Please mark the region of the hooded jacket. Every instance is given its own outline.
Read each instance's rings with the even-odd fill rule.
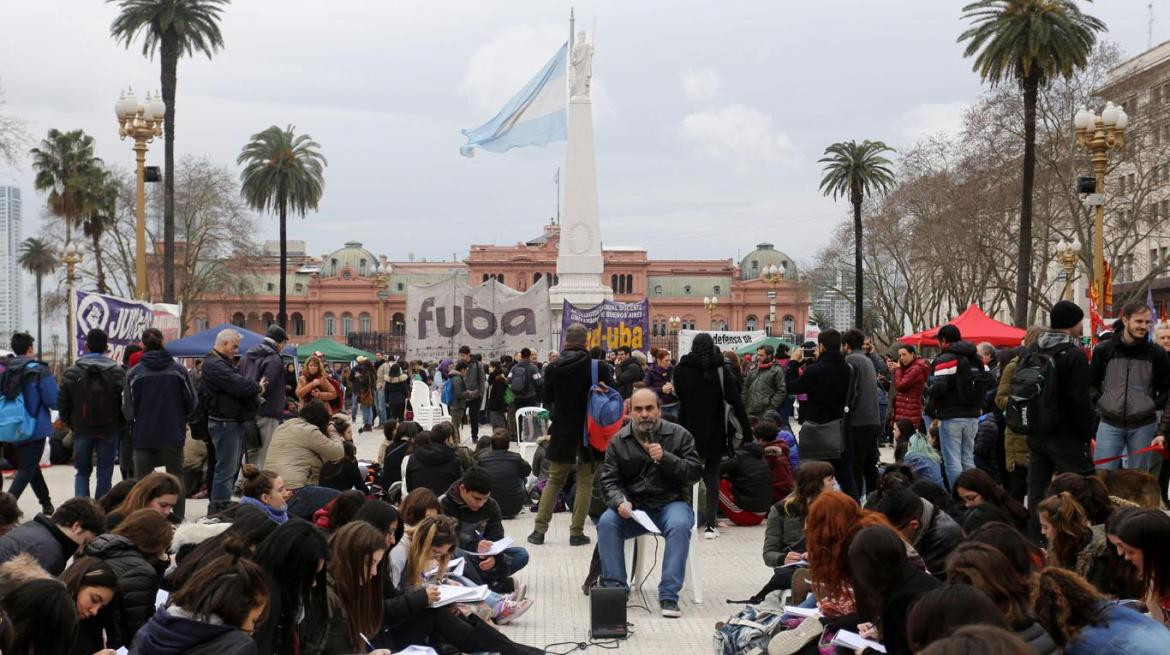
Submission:
[[[17,587],[26,582],[38,579],[49,579],[53,578],[30,554],[22,553],[0,565],[0,601]]]
[[[280,475],[287,488],[293,490],[319,483],[322,467],[325,462],[338,462],[345,456],[344,447],[340,438],[335,438],[323,432],[315,426],[298,417],[280,424],[273,433],[264,467]]]
[[[208,419],[226,422],[240,422],[254,417],[259,387],[257,382],[241,375],[230,361],[217,351],[211,350],[204,359],[202,368],[200,397],[207,405]]]
[[[922,358],[916,355],[909,365],[901,366],[894,370],[893,383],[895,392],[894,403],[894,420],[906,419],[912,421],[916,429],[922,430],[923,398],[926,385],[931,373],[930,365]]]
[[[406,487],[411,490],[422,487],[428,488],[437,495],[442,495],[462,474],[462,468],[453,449],[444,444],[431,442],[418,447],[411,453],[406,472]]]
[[[106,356],[92,353],[83,356],[64,372],[58,396],[58,411],[68,427],[86,436],[103,436],[117,432],[123,424],[122,407],[122,393],[125,382],[126,372],[118,363]],[[111,424],[100,426],[92,425],[92,421],[83,416],[84,392],[83,382],[90,373],[95,373],[105,378],[113,394],[111,401],[114,405],[108,410],[113,420]]]
[[[256,411],[258,416],[281,419],[286,406],[285,387],[285,368],[280,355],[277,351],[275,341],[266,337],[262,342],[249,350],[240,360],[239,371],[242,376],[258,383],[263,377],[268,379],[263,402]]]
[[[1162,347],[1143,339],[1128,344],[1123,341],[1125,327],[1121,327],[1113,338],[1100,343],[1094,350],[1090,365],[1092,376],[1091,396],[1102,421],[1115,427],[1130,428],[1146,425],[1155,420],[1157,409],[1163,404],[1167,388],[1170,384],[1170,360]]]
[[[662,446],[663,454],[658,462],[654,462],[633,432],[632,423],[626,423],[612,439],[605,453],[605,459],[600,469],[598,484],[603,492],[605,504],[614,509],[629,500],[634,507],[659,509],[671,502],[689,500],[690,486],[702,477],[703,464],[695,450],[693,436],[681,426],[662,419],[657,433],[650,438]]]
[[[153,563],[126,537],[109,533],[98,536],[86,546],[85,554],[103,560],[111,567],[119,581],[120,592],[115,602],[120,610],[119,633],[121,645],[129,644],[132,637],[154,615],[156,596],[161,584],[161,578]]]
[[[934,505],[925,499],[920,499],[923,505],[919,530],[912,544],[926,563],[927,569],[931,574],[941,579],[945,578],[945,567],[947,558],[964,538],[962,528],[946,513],[937,509]]]
[[[765,411],[777,409],[784,400],[787,394],[785,379],[786,375],[786,368],[774,360],[760,364],[749,373],[745,383],[745,395],[744,402],[747,414],[751,416],[761,416]]]
[[[493,450],[481,456],[477,465],[487,471],[491,482],[491,498],[498,504],[501,515],[510,518],[518,515],[528,499],[524,485],[528,477],[532,472],[532,467],[518,453],[506,450]]]
[[[188,371],[164,350],[151,350],[144,354],[139,364],[132,368],[127,375],[123,395],[123,406],[125,417],[134,422],[133,431],[133,448],[181,447],[186,437],[187,417],[193,414],[197,405],[197,395],[193,381]]]
[[[1049,330],[1042,333],[1035,347],[1053,356],[1057,382],[1060,411],[1058,425],[1052,435],[1029,435],[1028,440],[1056,440],[1071,444],[1084,451],[1086,468],[1091,468],[1091,458],[1088,452],[1088,447],[1092,439],[1095,426],[1093,407],[1090,394],[1092,372],[1086,356],[1079,346],[1076,339],[1060,331]]]
[[[488,497],[480,510],[472,510],[466,503],[459,489],[459,482],[457,481],[450,485],[439,500],[442,513],[458,521],[458,547],[473,553],[478,552],[478,543],[482,540],[497,541],[505,536],[500,509],[494,498]]]
[[[757,443],[749,442],[744,444],[736,451],[735,456],[721,465],[721,475],[730,481],[735,504],[743,510],[758,513],[767,512],[772,502],[772,478],[770,466],[764,457],[764,447]]]
[[[627,399],[631,397],[634,383],[644,380],[645,374],[643,368],[637,359],[631,355],[617,370],[615,380],[617,388],[623,399]]]
[[[927,413],[940,420],[960,418],[978,418],[981,413],[983,401],[990,386],[990,379],[974,345],[966,341],[959,341],[951,344],[934,360],[931,379],[926,390]],[[980,383],[979,378],[986,378]]]
[[[675,393],[680,403],[678,423],[695,437],[695,447],[701,457],[706,461],[717,459],[731,452],[731,435],[725,418],[734,418],[743,431],[740,439],[751,440],[747,431],[750,424],[738,385],[731,372],[731,366],[726,364],[721,356],[710,361],[705,369],[702,359],[694,353],[684,354],[675,368]],[[731,408],[733,416],[725,417],[725,405]],[[720,388],[720,369],[722,369],[722,388]]]
[[[32,519],[18,526],[0,538],[0,562],[6,562],[23,553],[29,554],[47,571],[52,575],[57,576],[63,572],[67,562],[78,550],[78,544],[62,531],[47,515],[39,514]]]
[[[44,364],[30,357],[12,357],[2,362],[10,371],[23,368],[36,361],[35,370],[30,370],[24,379],[23,391],[25,406],[30,415],[36,414],[36,422],[33,434],[33,439],[49,437],[53,434],[53,429],[50,410],[58,407],[58,388],[55,378]]]
[[[224,624],[219,617],[212,616],[209,621],[197,620],[188,612],[176,606],[158,609],[138,633],[129,652],[133,655],[255,655],[258,651],[252,638],[238,628]]]
[[[545,366],[543,390],[545,407],[552,407],[551,439],[546,454],[548,461],[573,464],[580,450],[583,461],[598,461],[604,456],[598,451],[582,445],[586,421],[588,397],[592,383],[590,358],[587,352],[580,347],[568,347],[560,353],[557,362]],[[615,386],[609,367],[599,362],[597,379],[608,386]]]
[[[390,404],[398,404],[405,403],[409,394],[410,386],[410,380],[408,376],[403,373],[396,377],[391,377],[387,374],[384,379],[382,391],[384,395],[386,402]]]

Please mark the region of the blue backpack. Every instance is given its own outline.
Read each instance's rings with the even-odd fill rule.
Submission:
[[[609,386],[604,392],[598,385],[598,360],[591,360],[591,386],[587,403],[587,414],[584,435],[584,445],[604,452],[612,438],[622,427],[625,416],[625,404],[621,394],[615,389]]]
[[[442,388],[440,399],[440,402],[444,405],[450,407],[454,399],[453,394],[453,384],[451,378],[447,377]]]
[[[24,396],[25,381],[31,376],[37,376],[37,362],[31,361],[24,366],[16,369],[11,368],[5,363],[0,363],[0,388],[3,392],[0,396],[0,442],[13,443],[21,442],[31,439],[35,431],[37,419],[36,411],[30,412],[27,407]]]

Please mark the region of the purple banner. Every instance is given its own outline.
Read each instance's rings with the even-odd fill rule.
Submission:
[[[151,303],[119,298],[92,292],[76,291],[76,307],[75,336],[78,342],[77,351],[80,355],[85,353],[85,334],[93,328],[101,328],[107,333],[109,348],[108,356],[118,362],[122,361],[123,354],[127,345],[140,341],[143,331],[152,325],[154,313]]]
[[[649,329],[649,301],[645,300],[635,303],[605,301],[593,307],[583,308],[578,307],[565,300],[563,304],[561,333],[563,346],[563,336],[567,327],[574,323],[580,323],[589,330],[587,349],[598,346],[606,353],[621,346],[628,346],[634,350],[648,351],[649,345],[648,341]]]

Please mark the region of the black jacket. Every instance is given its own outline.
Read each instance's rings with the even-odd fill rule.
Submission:
[[[259,387],[257,382],[241,375],[233,364],[213,349],[205,358],[203,362],[201,378],[201,396],[207,404],[207,411],[209,419],[231,422],[239,422],[254,417],[258,404]]]
[[[1048,331],[1042,333],[1036,344],[1039,349],[1053,355],[1056,372],[1060,411],[1058,426],[1052,435],[1029,435],[1028,440],[1057,440],[1084,451],[1086,461],[1090,459],[1088,448],[1095,430],[1095,419],[1091,397],[1091,370],[1087,357],[1072,337],[1060,332]]]
[[[154,615],[156,596],[162,582],[160,574],[131,541],[124,536],[107,533],[98,536],[85,547],[85,554],[105,561],[115,573],[119,581],[120,591],[116,602],[120,611],[119,632],[119,645],[129,644],[134,634]]]
[[[483,506],[478,510],[471,510],[464,501],[459,491],[458,482],[454,482],[440,498],[440,506],[443,514],[458,520],[458,547],[472,553],[478,552],[478,543],[482,540],[497,541],[505,536],[500,509],[494,498],[489,497]]]
[[[964,539],[963,529],[947,513],[940,510],[928,501],[922,498],[923,511],[920,521],[921,526],[913,544],[925,562],[929,573],[940,579],[944,579],[946,559]]]
[[[406,486],[410,491],[420,487],[428,488],[438,496],[444,493],[450,485],[462,476],[462,468],[453,449],[441,443],[429,443],[416,448],[411,455],[406,469]]]
[[[275,343],[268,337],[252,348],[240,358],[238,369],[241,375],[258,383],[262,378],[267,378],[268,382],[264,395],[264,402],[257,408],[257,415],[279,419],[283,418],[286,405],[285,384],[286,371],[281,355],[277,351]]]
[[[652,460],[633,432],[631,423],[627,423],[612,439],[605,453],[605,458],[600,470],[600,484],[607,507],[616,509],[622,502],[630,501],[635,509],[649,507],[657,510],[674,501],[689,501],[691,485],[702,477],[703,463],[695,450],[693,436],[681,426],[662,419],[658,434],[651,439],[663,447],[663,456],[657,463]]]
[[[727,478],[731,482],[735,503],[741,509],[752,512],[761,513],[767,512],[771,506],[772,484],[771,468],[764,457],[764,449],[760,444],[753,442],[746,442],[736,451],[735,456],[721,465],[721,476]]]
[[[387,446],[384,458],[382,462],[382,477],[381,482],[383,489],[389,489],[390,485],[401,480],[402,476],[401,463],[406,455],[410,445],[409,441],[396,441]]]
[[[844,418],[844,409],[849,389],[851,374],[850,368],[841,352],[826,351],[813,363],[806,365],[803,373],[789,389],[790,394],[807,394],[807,399],[801,401],[801,419],[821,424]]]
[[[64,570],[67,562],[78,551],[78,544],[71,539],[46,515],[40,513],[33,519],[18,526],[0,538],[0,563],[5,562],[22,553],[30,554],[52,576],[60,576]]]
[[[615,385],[624,400],[631,397],[634,383],[644,380],[644,371],[638,360],[631,356],[617,370],[615,381]]]
[[[934,577],[925,573],[912,563],[908,562],[903,565],[898,581],[892,586],[887,598],[883,599],[883,606],[881,614],[881,640],[889,655],[908,655],[912,653],[906,632],[906,625],[909,614],[915,603],[926,593],[940,587],[942,583]],[[862,619],[872,620],[878,617],[865,616],[865,612],[861,612]]]
[[[487,471],[491,480],[491,498],[497,502],[502,516],[509,518],[516,516],[526,503],[525,482],[533,469],[518,453],[504,450],[492,450],[481,457],[477,465]]]
[[[595,461],[604,457],[600,452],[583,446],[583,437],[586,421],[588,396],[591,386],[591,359],[585,350],[578,348],[570,348],[561,352],[556,363],[545,367],[543,390],[545,407],[552,406],[551,438],[546,455],[549,461],[563,463],[574,463],[579,453],[584,461]],[[612,387],[614,382],[608,366],[599,361],[598,366],[598,381]]]
[[[173,614],[166,609],[158,609],[138,633],[129,652],[133,655],[256,655],[257,649],[256,644],[251,637],[238,628],[224,624],[216,625]]]
[[[496,374],[490,379],[487,402],[487,410],[497,412],[508,412],[508,405],[506,401],[506,396],[509,386],[507,381],[503,375]]]
[[[937,419],[976,418],[981,414],[982,405],[992,378],[979,357],[975,346],[968,341],[959,341],[950,345],[933,361],[932,372],[925,392],[927,414]]]
[[[740,385],[732,373],[732,367],[724,362],[722,357],[710,362],[706,369],[697,355],[689,353],[682,356],[674,371],[674,392],[680,403],[678,423],[694,436],[696,450],[704,460],[711,461],[731,452],[731,435],[725,417],[725,403],[731,406],[733,416],[743,431],[741,437],[747,441],[749,424],[741,394]],[[720,389],[719,371],[721,367],[723,371],[723,383]]]
[[[87,355],[78,359],[74,366],[69,367],[64,373],[58,395],[58,410],[66,425],[79,434],[90,436],[104,436],[119,431],[124,422],[122,410],[122,394],[127,372],[116,362],[108,357]],[[110,418],[110,423],[102,425],[95,425],[93,418],[83,415],[85,378],[90,374],[96,374],[103,377],[110,390],[111,403],[106,411]]]
[[[197,395],[193,381],[185,367],[175,361],[164,349],[145,352],[139,364],[132,368],[126,376],[123,394],[123,410],[126,418],[134,423],[132,430],[134,448],[182,447],[186,436],[187,417],[193,415],[197,406]]]

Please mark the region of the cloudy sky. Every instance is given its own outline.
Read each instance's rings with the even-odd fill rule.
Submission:
[[[723,258],[744,254],[760,241],[772,241],[799,261],[808,260],[848,209],[819,195],[817,158],[832,141],[871,138],[899,147],[925,134],[953,129],[982,88],[955,39],[962,29],[960,0],[737,0],[733,2],[575,1],[578,27],[596,28],[594,113],[603,241],[645,246],[654,258]],[[310,253],[325,253],[352,238],[393,259],[464,257],[470,243],[511,243],[536,235],[555,210],[554,172],[563,162],[564,144],[461,158],[462,129],[482,124],[541,67],[567,37],[568,2],[505,0],[235,0],[221,22],[226,46],[211,62],[203,56],[179,61],[177,109],[177,154],[205,155],[230,167],[247,137],[271,125],[293,124],[319,141],[329,161],[321,210],[291,224],[290,238],[307,240]],[[158,64],[112,42],[107,31],[117,7],[94,0],[22,1],[5,6],[0,71],[8,113],[24,118],[38,141],[49,128],[83,129],[96,138],[100,157],[129,169],[133,162],[129,143],[118,141],[112,106],[121,88],[158,88]],[[1108,23],[1110,38],[1132,55],[1146,48],[1146,1],[1101,0],[1087,9]],[[26,235],[36,233],[43,198],[34,191],[27,163],[22,170],[0,170],[0,182],[19,185],[25,196]],[[1155,0],[1154,43],[1170,38],[1170,0]],[[275,238],[277,221],[265,216],[263,238]],[[150,163],[162,165],[160,141],[150,150]]]

